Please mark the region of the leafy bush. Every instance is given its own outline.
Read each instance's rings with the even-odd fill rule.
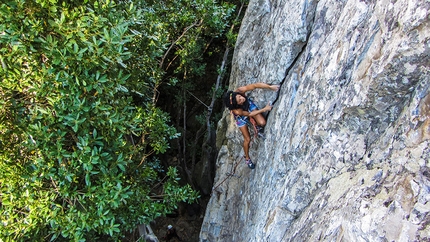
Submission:
[[[178,136],[176,130],[169,125],[169,116],[157,108],[152,101],[153,89],[163,74],[153,59],[161,56],[162,41],[157,42],[157,48],[148,42],[145,48],[140,40],[151,36],[152,27],[148,26],[147,33],[140,31],[150,9],[138,8],[131,4],[122,4],[107,0],[94,1],[86,0],[80,6],[72,1],[40,0],[33,1],[13,0],[0,4],[0,73],[2,80],[0,86],[0,177],[1,195],[0,216],[2,223],[0,238],[7,240],[53,240],[59,238],[78,240],[94,240],[106,236],[118,239],[127,231],[133,230],[137,224],[146,223],[173,210],[179,201],[193,201],[199,195],[188,186],[179,186],[177,179],[177,171],[170,167],[166,177],[161,179],[149,160],[152,153],[164,153],[168,147],[168,140]],[[133,75],[138,65],[142,65],[142,75]],[[136,104],[136,94],[141,102]],[[140,53],[134,53],[133,49],[139,49]]]

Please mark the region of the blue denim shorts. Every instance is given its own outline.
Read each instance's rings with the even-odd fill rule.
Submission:
[[[242,127],[247,124],[248,117],[246,116],[244,116],[234,115],[235,119],[236,119],[236,123],[239,128]],[[249,106],[248,112],[251,112],[259,108],[250,100],[252,99],[248,99],[250,105]]]

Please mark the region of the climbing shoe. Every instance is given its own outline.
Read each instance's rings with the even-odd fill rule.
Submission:
[[[250,169],[254,169],[255,167],[255,165],[250,158],[248,159],[247,160],[244,156],[245,160],[245,161],[247,165]]]

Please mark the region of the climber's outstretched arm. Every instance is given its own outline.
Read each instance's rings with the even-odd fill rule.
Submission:
[[[237,88],[235,91],[236,92],[242,93],[244,94],[245,92],[253,90],[257,88],[268,89],[270,89],[274,91],[278,91],[279,89],[279,85],[271,85],[264,83],[255,83],[251,84]]]

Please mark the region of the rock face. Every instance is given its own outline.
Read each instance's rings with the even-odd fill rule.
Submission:
[[[430,46],[430,2],[426,0],[333,1],[329,0],[251,0],[241,27],[234,55],[229,89],[256,82],[281,84],[279,95],[267,90],[255,90],[250,94],[261,108],[268,101],[274,101],[274,108],[268,115],[265,140],[255,140],[251,145],[251,155],[257,166],[252,171],[243,163],[242,136],[227,110],[219,125],[217,142],[219,146],[215,184],[200,233],[200,241],[430,241]]]

